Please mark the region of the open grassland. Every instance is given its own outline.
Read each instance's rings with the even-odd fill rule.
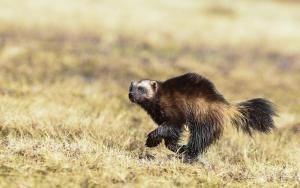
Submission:
[[[46,1],[30,0],[26,1],[0,0],[0,187],[201,187],[261,187],[299,187],[300,175],[300,43],[300,4],[296,1],[272,0],[260,1],[234,1],[234,4],[227,1],[157,1],[106,1],[86,0]],[[271,135],[255,135],[251,138],[237,132],[232,127],[227,127],[222,139],[209,150],[203,157],[209,164],[196,163],[192,165],[184,164],[179,160],[169,156],[170,152],[162,145],[154,149],[145,149],[144,144],[147,133],[156,127],[141,109],[129,103],[127,96],[128,85],[132,79],[146,78],[163,79],[190,71],[197,72],[213,80],[219,90],[231,103],[256,97],[266,97],[273,101],[279,109],[279,116],[276,120],[277,130]],[[155,155],[155,160],[147,160],[147,154]]]

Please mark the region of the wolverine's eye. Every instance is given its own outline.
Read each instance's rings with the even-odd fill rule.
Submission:
[[[146,92],[145,88],[141,87],[139,87],[137,88],[140,93],[145,93]]]

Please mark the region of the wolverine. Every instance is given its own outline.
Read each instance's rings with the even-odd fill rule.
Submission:
[[[221,136],[225,125],[230,124],[250,135],[255,131],[264,133],[268,133],[275,128],[273,118],[276,114],[274,106],[271,102],[263,98],[257,98],[234,104],[229,103],[218,91],[210,80],[196,73],[189,73],[163,81],[150,80],[146,79],[138,81],[132,81],[129,90],[129,97],[130,101],[139,105],[147,112],[158,126],[156,129],[149,133],[145,145],[148,147],[157,147],[164,139],[165,147],[183,157],[184,162],[192,162],[197,160],[198,156],[207,150],[209,146],[218,140]],[[186,125],[190,133],[188,143],[184,145],[179,144],[181,134],[185,126]]]

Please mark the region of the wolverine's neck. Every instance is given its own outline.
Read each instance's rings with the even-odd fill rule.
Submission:
[[[152,114],[159,108],[160,108],[159,105],[151,101],[145,101],[138,104],[145,110],[145,111],[151,115]]]
[[[139,103],[139,104],[151,117],[156,123],[160,125],[161,124],[164,122],[164,114],[159,104],[160,103],[149,101],[144,101],[143,103]]]

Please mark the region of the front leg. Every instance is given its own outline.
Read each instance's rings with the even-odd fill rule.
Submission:
[[[146,142],[145,146],[146,145],[148,147],[155,147],[159,145],[162,141],[163,137],[162,139],[161,135],[159,135],[159,131],[158,128],[148,134]]]
[[[178,144],[182,132],[182,128],[180,127],[170,127],[170,128],[167,133],[164,137],[165,142],[165,146],[171,151],[177,154],[181,154],[185,153],[186,149],[187,149],[186,145],[182,145]]]
[[[158,126],[158,128],[148,134],[146,142],[145,146],[146,145],[148,147],[155,147],[159,145],[162,141],[162,139],[166,137],[168,134],[169,136],[170,129],[169,131],[170,127],[166,125],[168,124],[163,123],[165,124],[163,124]]]
[[[177,124],[165,123],[161,125],[158,128],[148,134],[148,136],[146,144],[147,147],[154,147],[160,144],[163,138],[165,140],[165,144],[168,149],[176,153],[183,153],[185,150],[185,146],[179,145],[178,142],[180,138],[180,136],[182,132],[182,127],[180,126],[173,126]]]
[[[174,140],[166,138],[165,140],[165,144],[168,149],[173,152],[177,154],[181,154],[180,155],[186,152],[187,148],[187,146],[186,145],[182,145],[178,144],[178,140]]]

